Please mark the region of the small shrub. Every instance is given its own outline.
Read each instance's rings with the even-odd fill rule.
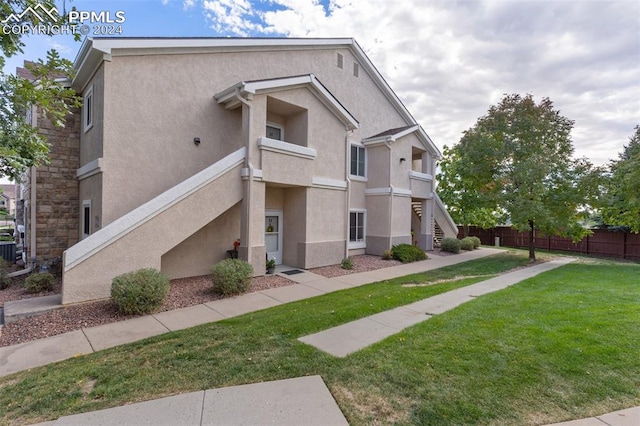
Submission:
[[[342,269],[348,270],[352,270],[354,268],[354,264],[352,259],[349,257],[346,258],[341,261],[341,265]]]
[[[220,294],[224,296],[239,294],[246,291],[251,283],[251,278],[253,274],[253,268],[248,262],[236,259],[224,259],[211,268],[211,275],[214,293]]]
[[[481,242],[480,238],[476,236],[473,236],[468,238],[471,238],[473,240],[474,244],[474,249],[478,249],[480,247],[481,243]]]
[[[470,237],[466,237],[461,240],[460,241],[460,246],[462,250],[465,250],[470,251],[474,249],[474,241]]]
[[[141,315],[151,313],[161,306],[169,290],[169,281],[168,277],[156,269],[150,268],[147,268],[123,274],[116,277],[112,280],[111,297],[115,303],[119,312],[128,315]]]
[[[461,243],[459,242],[461,241],[456,238],[446,237],[441,240],[441,250],[447,252],[455,253],[459,253],[461,248]]]
[[[407,244],[400,244],[392,247],[392,252],[393,258],[402,262],[403,263],[408,263],[427,259],[426,253],[419,247]]]
[[[45,272],[39,272],[31,275],[26,279],[24,283],[24,287],[28,293],[37,293],[45,291],[50,291],[54,289],[55,281],[55,277],[51,273]]]
[[[9,278],[7,269],[9,265],[4,259],[0,257],[0,290],[4,290],[4,289],[8,288],[11,282],[11,279]]]
[[[4,269],[0,269],[0,290],[3,290],[9,287],[11,283],[11,280],[9,276],[8,277],[8,272]]]
[[[9,273],[7,270],[8,266],[9,268],[9,263],[7,261],[0,257],[0,290],[3,290],[11,285],[11,278],[9,278]]]
[[[385,260],[389,260],[393,259],[393,251],[391,250],[385,250],[383,256],[381,257]]]

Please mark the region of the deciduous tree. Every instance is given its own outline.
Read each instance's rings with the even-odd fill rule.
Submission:
[[[640,232],[640,126],[636,126],[634,134],[629,139],[629,144],[625,146],[623,152],[619,155],[619,159],[611,162],[609,166],[609,173],[605,181],[605,193],[602,198],[602,214],[605,224],[627,227],[634,233]]]
[[[552,102],[546,97],[536,104],[532,95],[521,96],[516,93],[504,97],[497,105],[491,106],[486,115],[480,118],[474,126],[466,131],[458,145],[453,148],[455,155],[450,159],[456,164],[449,168],[458,176],[448,176],[446,180],[456,182],[460,189],[458,197],[468,199],[458,207],[468,209],[470,204],[477,203],[477,209],[486,209],[495,214],[504,213],[513,227],[521,231],[528,231],[530,236],[529,257],[535,260],[535,229],[539,230],[548,235],[559,235],[579,240],[590,232],[580,224],[584,206],[591,202],[597,180],[590,163],[584,159],[574,159],[570,134],[574,123],[554,109]],[[445,166],[444,174],[450,173]]]
[[[26,78],[10,74],[5,74],[3,70],[6,58],[23,51],[24,44],[20,35],[0,29],[0,48],[2,52],[0,59],[0,176],[6,176],[16,180],[28,167],[42,164],[48,161],[49,146],[45,138],[27,121],[27,111],[34,106],[44,113],[57,126],[64,126],[66,118],[72,109],[80,105],[79,99],[73,90],[64,87],[60,80],[72,78],[72,65],[70,61],[61,58],[55,50],[48,51],[46,61],[40,60],[27,66],[32,78]],[[15,16],[20,22],[12,22],[16,25],[58,25],[64,22],[64,17],[53,14],[53,17],[46,13],[23,13],[29,7],[40,5],[48,10],[55,6],[53,0],[8,0],[0,4],[0,12],[3,17]]]

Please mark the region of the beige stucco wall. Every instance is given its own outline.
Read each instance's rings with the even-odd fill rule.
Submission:
[[[239,202],[242,197],[242,188],[240,176],[240,165],[202,187],[176,204],[159,213],[152,219],[136,226],[129,232],[118,238],[95,254],[64,270],[63,275],[62,303],[67,304],[109,297],[112,278],[126,272],[148,267],[160,269],[162,256],[197,231]],[[98,238],[97,233],[86,240]],[[67,258],[63,262],[67,266]],[[101,232],[109,231],[105,228]]]
[[[103,225],[108,223],[216,161],[244,144],[242,137],[241,109],[226,110],[215,102],[213,95],[240,81],[254,80],[313,73],[360,122],[361,128],[351,135],[355,140],[406,124],[361,67],[359,77],[352,76],[354,58],[347,49],[280,50],[210,54],[195,54],[120,56],[117,50],[112,51],[111,62],[104,62],[104,156],[115,161],[109,161],[110,171],[103,181],[104,200],[119,200],[103,205]],[[335,141],[340,148],[320,153],[315,171],[325,171],[326,164],[336,168],[335,172],[342,171],[345,164],[332,156],[344,156],[344,129],[337,124],[326,127],[326,110],[320,115],[308,90],[300,89],[298,95],[309,101],[309,136]],[[255,128],[264,131],[266,105],[255,105],[261,101],[254,99],[254,124],[263,121]],[[344,69],[336,68],[336,55],[339,51],[344,57]],[[131,174],[144,175],[146,179],[131,179]],[[200,146],[194,146],[193,137],[201,138]],[[94,88],[96,100],[100,91]]]
[[[103,156],[103,140],[104,118],[104,108],[105,80],[104,65],[101,65],[98,69],[85,88],[85,92],[89,87],[93,86],[93,116],[92,118],[93,126],[85,132],[84,127],[84,105],[81,109],[80,115],[81,119],[80,128],[80,167]]]
[[[275,187],[267,185],[265,193],[265,210],[275,210],[282,211],[284,208],[284,201],[285,189],[281,187]]]
[[[212,266],[222,260],[228,258],[226,251],[233,249],[233,243],[240,235],[240,203],[238,203],[166,253],[161,256],[161,270],[172,279],[209,274]],[[172,232],[173,228],[164,231],[168,233]]]
[[[367,170],[367,188],[388,188],[390,180],[389,159],[389,148],[383,144],[381,145],[369,146],[366,148]]]
[[[283,228],[283,263],[292,266],[303,267],[304,261],[304,252],[299,251],[299,244],[307,240],[307,221],[306,216],[308,211],[307,206],[307,188],[287,188],[284,193]]]
[[[417,138],[412,134],[399,139],[394,142],[390,153],[391,157],[391,183],[395,188],[410,189],[409,176],[409,172],[411,169],[412,145],[412,139],[417,140]],[[405,159],[405,161],[400,161],[401,157]]]
[[[285,121],[285,141],[309,147],[316,150],[317,156],[308,171],[314,176],[325,177],[335,179],[344,179],[345,169],[345,151],[344,146],[347,133],[345,127],[333,113],[328,110],[308,88],[301,88],[269,94],[270,97],[304,108],[311,113],[300,114],[289,118]],[[300,142],[306,139],[306,145]],[[298,172],[301,170],[291,170],[291,172]]]
[[[86,199],[91,201],[91,234],[102,228],[102,180],[103,174],[99,173],[79,181],[79,193],[80,221],[78,230],[80,240],[83,236],[83,203]]]

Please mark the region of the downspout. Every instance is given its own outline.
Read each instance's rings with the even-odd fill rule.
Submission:
[[[31,262],[31,271],[35,266],[37,258],[36,251],[37,247],[36,238],[36,231],[37,225],[36,221],[37,215],[36,216],[37,204],[37,190],[36,167],[31,167],[30,180],[31,180],[30,185],[30,221],[29,225],[30,229],[30,249],[29,253]]]
[[[253,191],[254,169],[251,159],[251,146],[250,148],[252,121],[252,103],[243,98],[240,93],[240,89],[236,88],[235,97],[238,101],[247,106],[248,114],[248,127],[245,145],[246,154],[245,163],[249,171],[246,206],[246,210],[245,215],[247,219],[246,229],[247,231],[247,239],[246,243],[247,251],[247,262],[252,263],[251,248],[252,222],[252,218],[251,214],[253,201]]]
[[[347,259],[349,252],[349,238],[350,240],[349,232],[350,210],[350,195],[351,189],[350,168],[350,152],[349,131],[345,135],[345,176],[345,180],[347,184],[346,197],[346,209],[345,232],[345,239],[344,254],[343,258]],[[354,131],[350,131],[352,133]]]
[[[393,210],[394,188],[391,181],[392,179],[392,155],[391,151],[390,140],[388,139],[384,142],[389,150],[389,176],[390,180],[389,182],[390,192],[389,215],[389,237],[390,235],[388,246],[389,251],[392,247],[392,241],[393,234],[392,229],[393,223],[392,216]]]

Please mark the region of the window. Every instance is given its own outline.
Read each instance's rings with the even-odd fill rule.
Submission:
[[[353,67],[353,75],[356,77],[360,76],[359,75],[359,64],[354,62]]]
[[[270,139],[278,140],[282,141],[284,136],[283,134],[284,132],[283,127],[279,125],[270,123],[266,125],[266,137]]]
[[[91,219],[91,201],[86,199],[83,203],[82,223],[83,227],[83,239],[91,234],[91,229],[90,225]]]
[[[366,246],[365,237],[365,211],[351,211],[349,217],[349,248],[363,248]]]
[[[337,55],[337,67],[341,69],[343,68],[343,55],[339,53]]]
[[[363,146],[355,145],[351,145],[350,166],[350,175],[354,176],[366,177],[365,164],[365,149]]]
[[[89,130],[93,125],[93,117],[94,113],[93,102],[93,86],[90,86],[85,93],[83,97],[83,128],[85,132]]]

